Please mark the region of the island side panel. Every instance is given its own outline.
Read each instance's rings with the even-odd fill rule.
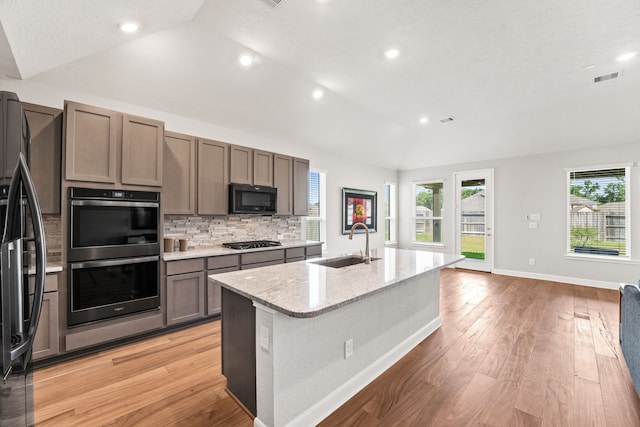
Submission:
[[[311,318],[293,318],[259,305],[256,312],[257,330],[264,326],[270,329],[269,351],[264,350],[257,345],[257,420],[267,426],[283,426],[291,422],[295,425],[315,425],[408,352],[441,325],[439,314],[439,269],[428,273],[406,280],[400,285],[330,312]],[[353,356],[344,359],[344,341],[353,338]]]
[[[237,400],[241,402],[251,414],[256,415],[256,347],[255,343],[256,325],[256,319],[255,310],[252,301],[223,287],[221,291],[222,305],[221,319],[222,339],[222,374],[227,378],[227,390],[233,394]]]

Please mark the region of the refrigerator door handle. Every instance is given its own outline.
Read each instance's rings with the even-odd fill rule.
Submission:
[[[20,201],[20,182],[22,182],[27,197],[27,202],[32,220],[35,245],[36,262],[35,271],[36,269],[34,292],[33,304],[29,318],[29,322],[22,343],[11,351],[12,360],[15,360],[26,352],[32,346],[42,308],[46,268],[46,249],[44,229],[41,212],[38,201],[34,185],[28,169],[26,160],[22,152],[20,153],[18,163],[9,190],[8,200],[13,200]]]

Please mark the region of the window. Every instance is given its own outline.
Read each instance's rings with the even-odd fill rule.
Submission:
[[[325,203],[326,197],[326,173],[312,169],[309,174],[309,215],[304,219],[303,228],[304,239],[314,241],[322,241],[324,250],[326,247],[326,207]]]
[[[396,198],[396,185],[393,183],[385,183],[384,189],[385,209],[385,243],[392,243],[397,241],[396,220],[397,215]]]
[[[419,243],[431,243],[442,244],[443,199],[443,181],[434,181],[414,184],[414,242]]]
[[[568,253],[610,256],[630,256],[630,236],[628,224],[629,212],[629,190],[628,186],[629,167],[568,171]]]

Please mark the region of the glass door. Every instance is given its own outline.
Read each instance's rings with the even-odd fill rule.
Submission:
[[[463,255],[467,258],[456,265],[457,267],[482,271],[491,272],[493,267],[493,170],[476,171],[455,173],[456,191],[456,253]]]

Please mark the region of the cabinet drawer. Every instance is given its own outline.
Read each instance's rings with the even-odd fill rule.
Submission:
[[[298,258],[306,256],[305,255],[305,248],[303,247],[299,247],[297,248],[290,248],[285,250],[285,256],[287,260],[294,258]]]
[[[177,261],[171,261],[166,263],[166,272],[167,276],[186,273],[193,272],[204,271],[204,265],[203,258],[199,258],[197,259],[193,259]]]
[[[307,257],[314,256],[318,256],[322,254],[322,245],[316,245],[314,246],[308,246],[306,249],[306,255]]]
[[[237,266],[240,264],[239,259],[239,255],[227,255],[223,256],[209,257],[208,260],[208,270],[215,269],[224,268]]]
[[[283,263],[283,262],[282,258],[278,260],[266,261],[264,262],[248,264],[244,264],[241,266],[241,270],[245,270],[255,268],[273,265],[278,265]]]
[[[295,258],[288,258],[286,259],[286,263],[290,263],[294,262],[301,261],[305,260],[305,257],[297,257]]]
[[[247,264],[262,263],[262,262],[278,260],[283,263],[284,257],[284,250],[280,249],[281,250],[274,250],[259,252],[243,254],[241,256],[241,263],[243,266]]]

